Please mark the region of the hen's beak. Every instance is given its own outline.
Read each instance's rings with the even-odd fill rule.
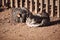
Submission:
[[[19,13],[17,16],[18,17],[20,17]]]

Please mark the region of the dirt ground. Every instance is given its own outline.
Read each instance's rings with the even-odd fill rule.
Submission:
[[[10,18],[10,13],[11,13],[11,10],[5,10],[3,12],[0,12],[0,40],[60,40],[60,21],[57,19],[56,18],[53,18],[56,19],[56,20],[54,20],[54,22],[52,23],[52,25],[49,26],[37,27],[35,29],[33,26],[32,28],[29,27],[25,23],[18,23],[14,25],[10,23],[9,17]],[[57,22],[56,20],[58,20]],[[53,20],[53,19],[52,19]]]

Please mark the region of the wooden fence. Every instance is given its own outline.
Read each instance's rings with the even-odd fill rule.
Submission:
[[[10,8],[15,7],[16,8],[21,7],[25,7],[35,14],[37,13],[41,13],[43,10],[47,10],[45,11],[48,12],[51,18],[52,17],[60,17],[60,0],[0,0],[0,5],[5,6],[7,2],[8,6],[12,7]]]

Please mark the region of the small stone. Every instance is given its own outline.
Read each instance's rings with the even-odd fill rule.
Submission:
[[[10,20],[7,20],[7,23],[10,23]]]

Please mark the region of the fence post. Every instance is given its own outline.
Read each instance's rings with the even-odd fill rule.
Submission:
[[[50,0],[45,0],[46,6],[46,11],[48,14],[48,4],[49,6],[48,1]]]
[[[2,6],[4,6],[4,0],[2,0]]]
[[[33,4],[32,6],[33,1],[31,0],[30,1],[30,10],[32,13]]]
[[[51,13],[50,17],[53,17],[54,13],[54,0],[50,0],[51,9]]]
[[[8,1],[9,0],[6,0],[6,4]]]
[[[22,9],[22,1],[24,0],[20,0],[20,6]]]
[[[17,0],[15,0],[15,8],[19,7],[18,6],[18,4]]]
[[[28,0],[25,0],[25,6],[28,10]]]
[[[57,17],[60,17],[60,0],[57,0]]]
[[[10,0],[10,6],[13,7],[13,0]]]
[[[35,12],[37,15],[38,11],[38,0],[34,0],[35,2]]]
[[[43,0],[41,0],[41,13],[43,10]]]

